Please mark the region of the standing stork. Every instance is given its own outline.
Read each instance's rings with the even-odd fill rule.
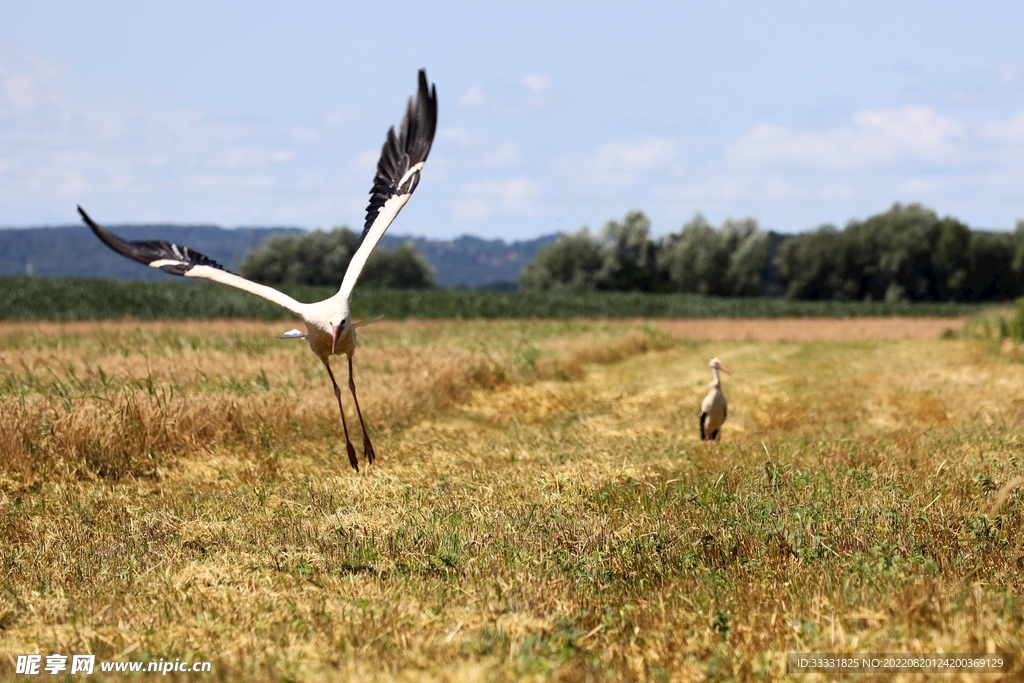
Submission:
[[[389,129],[377,168],[362,234],[336,295],[316,303],[302,303],[273,288],[253,282],[226,270],[214,260],[189,248],[164,241],[127,241],[102,228],[79,206],[81,217],[101,241],[121,255],[174,275],[211,280],[255,294],[294,313],[304,321],[307,333],[291,332],[286,337],[305,337],[315,355],[321,359],[330,377],[341,414],[349,463],[358,472],[358,460],[350,438],[339,388],[329,362],[330,355],[345,354],[348,360],[349,386],[363,433],[364,456],[371,465],[376,458],[359,406],[353,374],[352,358],[356,344],[356,327],[350,319],[350,301],[352,292],[369,256],[416,188],[434,137],[437,119],[436,87],[428,84],[425,70],[420,70],[418,76],[418,94],[411,98],[398,136],[393,126]]]
[[[702,440],[718,440],[719,431],[727,416],[727,400],[721,388],[719,371],[731,375],[730,371],[724,367],[718,358],[712,358],[709,363],[713,376],[708,393],[701,403],[700,412],[700,431]]]

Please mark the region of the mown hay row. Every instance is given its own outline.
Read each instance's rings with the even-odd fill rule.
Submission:
[[[325,440],[333,447],[341,442],[341,425],[325,369],[302,346],[276,346],[254,352],[245,342],[234,348],[196,349],[189,345],[128,347],[124,339],[106,345],[75,338],[76,345],[60,352],[32,347],[0,353],[0,447],[7,456],[0,462],[0,478],[21,482],[56,477],[88,478],[159,477],[160,469],[173,466],[176,456],[186,452],[208,452],[222,445],[265,452],[302,436]],[[580,379],[587,364],[612,362],[670,344],[668,336],[653,330],[597,330],[568,341],[558,337],[514,354],[508,349],[408,346],[360,349],[354,366],[361,407],[372,434],[385,438],[415,421],[466,399],[472,391],[543,379]],[[350,427],[358,439],[358,421],[346,386],[345,359],[334,359],[335,374],[341,384]]]

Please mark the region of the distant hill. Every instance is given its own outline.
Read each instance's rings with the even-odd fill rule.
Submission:
[[[540,248],[556,239],[557,233],[530,240],[507,243],[502,240],[488,240],[466,235],[449,241],[385,236],[383,242],[389,246],[396,246],[406,241],[412,241],[417,251],[425,257],[434,269],[438,285],[447,288],[517,289],[519,275]]]
[[[130,261],[112,252],[83,226],[20,229],[0,229],[0,276],[26,275],[30,264],[32,275],[121,280],[163,280],[174,277]],[[514,289],[521,271],[540,247],[554,240],[556,235],[510,243],[465,236],[452,240],[433,240],[424,238],[385,235],[382,244],[392,248],[411,240],[417,251],[424,256],[435,270],[437,284],[441,287]],[[210,225],[154,225],[110,225],[113,231],[130,240],[163,239],[188,246],[215,259],[230,270],[237,272],[238,265],[247,250],[261,246],[271,235],[302,232],[301,228],[247,228],[225,229]]]
[[[113,252],[96,238],[84,225],[62,227],[0,230],[0,275],[26,275],[29,262],[33,275],[120,280],[162,280],[173,277],[131,261]],[[163,239],[188,246],[213,258],[230,270],[236,271],[243,254],[249,249],[262,245],[271,235],[301,231],[297,228],[225,229],[208,225],[187,226],[154,224],[150,225],[110,225],[113,231],[129,240]]]

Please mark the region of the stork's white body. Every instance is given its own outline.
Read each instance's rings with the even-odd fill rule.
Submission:
[[[330,355],[347,355],[349,370],[349,385],[363,431],[364,455],[371,464],[375,456],[360,410],[352,373],[352,358],[356,345],[356,326],[350,318],[350,302],[353,289],[371,253],[413,193],[430,150],[436,127],[436,89],[428,87],[425,71],[420,70],[417,99],[411,99],[398,137],[390,128],[378,165],[363,232],[348,266],[337,294],[323,301],[308,304],[297,301],[284,293],[229,272],[210,258],[189,248],[161,241],[132,242],[124,240],[99,226],[79,207],[81,216],[97,236],[112,249],[127,257],[171,274],[215,281],[262,297],[290,311],[302,319],[307,331],[305,336],[313,352],[324,364],[330,377],[341,413],[350,463],[358,471],[358,463],[349,436],[339,388],[329,364]],[[292,330],[284,338],[297,338],[304,335]]]
[[[709,364],[713,374],[713,379],[709,386],[709,390],[702,402],[700,410],[700,431],[702,440],[717,440],[720,429],[727,417],[727,401],[721,387],[720,370],[730,374],[716,357]]]

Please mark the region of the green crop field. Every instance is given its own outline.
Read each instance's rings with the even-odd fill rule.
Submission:
[[[448,290],[377,290],[357,289],[352,303],[355,316],[365,318],[383,315],[389,319],[424,318],[594,318],[669,318],[827,316],[833,317],[909,315],[918,316],[960,316],[977,312],[979,305],[947,303],[821,302],[758,298],[726,299],[693,295],[602,292],[580,293],[536,293]],[[0,279],[0,320],[196,319],[241,318],[264,320],[291,319],[291,314],[252,295],[214,283],[171,280],[164,282],[135,282],[21,277]],[[337,289],[312,287],[283,287],[285,291],[301,301],[317,301],[331,296]]]
[[[611,680],[825,680],[827,676],[786,676],[786,652],[1020,652],[1024,630],[1023,363],[990,341],[939,338],[944,324],[895,319],[862,321],[715,321],[715,342],[698,339],[703,321],[386,321],[361,330],[355,364],[362,406],[378,451],[378,463],[357,474],[349,469],[327,375],[303,343],[274,340],[281,324],[249,321],[52,323],[0,324],[0,646],[0,677],[10,676],[18,653],[94,653],[100,661],[209,661],[212,674],[171,674],[167,680],[376,681]],[[730,413],[720,443],[699,442],[696,411],[708,383],[711,356],[719,356],[734,373],[723,382]]]

